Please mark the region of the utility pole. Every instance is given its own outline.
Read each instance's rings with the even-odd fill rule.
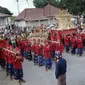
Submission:
[[[31,13],[29,2],[30,1],[26,0],[27,2],[27,3],[29,10],[29,20],[28,24],[29,22],[29,27],[31,27],[31,18],[30,11]]]
[[[26,0],[28,5],[28,9],[29,8],[29,4],[28,0]]]
[[[20,13],[19,8],[19,0],[16,0],[17,4],[18,14]]]

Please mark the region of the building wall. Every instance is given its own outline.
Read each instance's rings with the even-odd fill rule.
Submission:
[[[32,21],[31,24],[32,28],[34,26],[40,26],[42,24],[47,25],[48,24],[48,20],[40,20],[36,21]]]
[[[33,21],[31,22],[31,26],[40,26],[42,24],[46,25],[51,24],[56,24],[58,22],[56,20],[52,18],[52,19],[43,20]]]
[[[26,27],[26,22],[24,21],[15,21],[15,25],[19,27]]]
[[[33,20],[35,21],[27,22],[26,21],[26,26],[29,27],[29,26],[33,27],[36,26],[40,26],[42,24],[47,25],[48,24],[48,20]]]
[[[9,24],[10,26],[11,19],[10,21],[10,17],[6,17],[8,18],[0,18],[0,28],[2,28],[3,26],[3,28],[7,26]]]
[[[30,22],[24,21],[15,21],[15,25],[19,27],[27,27],[25,26],[29,27],[32,26],[30,27],[39,26],[42,24],[45,25],[52,24],[56,24],[56,20],[53,18],[48,18],[50,19],[40,20],[35,20]]]
[[[0,18],[0,26],[4,25],[5,23],[5,19],[4,18]]]
[[[56,24],[57,22],[55,18],[53,17],[48,19],[48,24]]]

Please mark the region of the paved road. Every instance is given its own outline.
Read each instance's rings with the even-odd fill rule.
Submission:
[[[53,61],[53,65],[52,70],[50,70],[47,72],[45,72],[45,70],[44,66],[42,67],[34,66],[32,61],[30,62],[29,63],[26,59],[23,64],[24,70],[23,68],[24,72],[24,78],[26,81],[26,83],[21,85],[58,85],[56,84],[55,73],[55,65]],[[77,55],[72,56],[71,54],[64,53],[63,56],[68,62],[67,77],[67,85],[85,85],[85,58],[84,56],[80,57],[77,57]],[[9,77],[5,78],[5,71],[0,71],[0,85],[18,85],[18,81],[10,81]]]

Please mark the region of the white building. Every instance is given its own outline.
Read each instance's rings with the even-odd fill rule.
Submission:
[[[3,28],[7,26],[9,23],[10,25],[11,19],[10,21],[10,16],[6,14],[0,13],[0,28],[2,28],[3,26]]]
[[[46,25],[49,24],[56,24],[57,22],[55,16],[59,11],[61,9],[56,8],[49,4],[43,8],[34,8],[28,9],[30,8],[25,9],[16,17],[15,21],[15,25],[19,27],[27,27],[25,26],[29,27],[38,26],[42,24]]]

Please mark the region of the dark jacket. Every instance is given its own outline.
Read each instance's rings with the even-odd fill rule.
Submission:
[[[63,58],[62,58],[57,62],[56,63],[56,67],[55,74],[57,80],[59,76],[65,74],[66,73],[67,63],[65,59]]]

